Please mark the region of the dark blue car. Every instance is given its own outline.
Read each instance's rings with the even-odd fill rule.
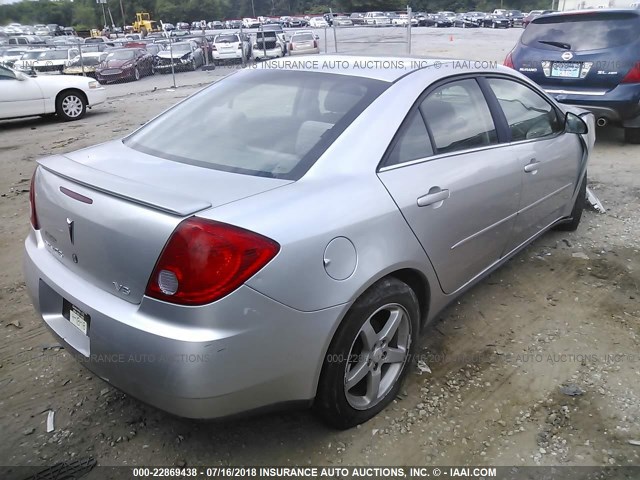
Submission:
[[[518,43],[505,60],[505,64],[529,77],[560,102],[582,107],[594,113],[600,127],[609,123],[621,126],[625,129],[625,140],[630,143],[640,144],[640,10],[626,10],[608,9],[579,11],[544,15],[533,20],[524,31]]]

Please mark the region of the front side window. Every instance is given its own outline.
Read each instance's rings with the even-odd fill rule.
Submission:
[[[518,141],[539,138],[554,134],[563,130],[563,126],[555,110],[550,103],[545,100],[538,94],[525,85],[510,80],[493,78],[487,81],[496,96],[508,122],[511,134],[511,141]]]
[[[489,109],[482,92],[476,81],[472,79],[468,79],[448,83],[439,87],[427,96],[420,106],[431,132],[438,155],[467,149],[489,146],[498,142],[496,129]]]

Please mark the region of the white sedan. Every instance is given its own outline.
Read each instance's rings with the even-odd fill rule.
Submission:
[[[65,121],[77,120],[84,116],[87,109],[106,101],[106,91],[97,81],[83,77],[75,77],[52,75],[45,75],[32,77],[0,65],[0,119],[4,119],[51,114],[56,114]]]

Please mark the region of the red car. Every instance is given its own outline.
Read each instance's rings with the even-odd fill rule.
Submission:
[[[154,74],[153,56],[144,49],[136,48],[125,48],[114,50],[109,53],[107,57],[96,69],[96,78],[101,84],[119,81],[134,80],[139,80],[142,76]]]

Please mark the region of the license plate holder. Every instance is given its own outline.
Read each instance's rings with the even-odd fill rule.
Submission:
[[[552,65],[551,76],[561,78],[579,78],[581,69],[581,63],[577,62],[553,62]]]
[[[63,316],[73,325],[81,331],[84,335],[88,336],[90,325],[91,320],[90,315],[86,313],[79,308],[68,301],[64,299],[63,306]]]

